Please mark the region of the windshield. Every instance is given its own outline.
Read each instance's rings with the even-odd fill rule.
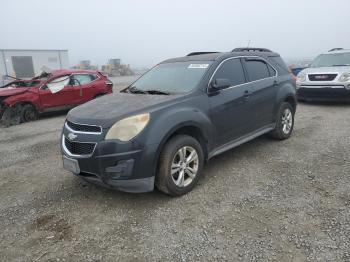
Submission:
[[[38,79],[43,80],[47,80],[51,75],[51,73],[43,71],[40,75],[33,78],[34,79],[40,80]]]
[[[134,91],[136,90],[143,93],[154,94],[168,94],[185,93],[190,91],[194,89],[199,83],[201,79],[209,67],[212,62],[204,61],[195,61],[190,62],[186,62],[166,63],[158,65],[144,75],[129,87],[126,91]]]
[[[349,66],[350,64],[350,52],[348,53],[344,53],[328,54],[324,54],[317,56],[313,62],[312,61],[311,67],[323,67],[342,66]]]
[[[14,81],[5,85],[2,87],[0,88],[21,88],[26,87],[24,88],[32,87],[36,86],[40,84],[40,81],[33,81],[29,80],[31,81]]]

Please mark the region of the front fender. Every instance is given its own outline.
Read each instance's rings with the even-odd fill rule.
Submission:
[[[174,132],[180,128],[188,126],[195,127],[200,129],[206,141],[210,142],[210,138],[213,134],[212,125],[210,119],[202,112],[196,108],[183,107],[185,108],[174,108],[163,113],[158,116],[159,117],[155,116],[151,128],[153,132],[149,132],[147,144],[161,144],[169,138]]]
[[[11,96],[5,99],[3,102],[6,106],[11,107],[16,104],[19,103],[29,103],[33,104],[38,111],[41,111],[39,97],[38,95],[32,92],[26,92],[20,94]]]

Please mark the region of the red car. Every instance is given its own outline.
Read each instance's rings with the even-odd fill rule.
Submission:
[[[0,119],[3,124],[8,125],[36,120],[39,114],[44,112],[68,109],[80,104],[84,103],[97,97],[106,94],[112,93],[113,83],[105,76],[98,71],[88,70],[56,70],[49,73],[42,73],[40,76],[27,80],[16,79],[15,81],[9,83],[4,86],[0,87]]]

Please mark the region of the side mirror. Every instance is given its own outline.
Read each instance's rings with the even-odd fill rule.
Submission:
[[[219,90],[227,88],[231,86],[231,81],[228,79],[224,79],[218,78],[211,82],[211,88],[214,90]]]

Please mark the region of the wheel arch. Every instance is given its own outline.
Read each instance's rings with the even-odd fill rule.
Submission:
[[[167,132],[168,133],[164,136],[159,145],[156,154],[155,173],[156,175],[158,168],[160,155],[168,141],[177,135],[188,135],[194,138],[199,142],[202,147],[205,161],[207,161],[209,154],[209,146],[208,148],[209,139],[208,137],[199,125],[193,122],[185,122],[175,126]]]
[[[193,123],[184,123],[180,125],[173,128],[163,139],[160,145],[160,148],[163,148],[166,143],[175,136],[178,135],[186,135],[190,136],[194,138],[201,144],[205,158],[206,160],[208,156],[208,138],[203,131],[200,126]]]
[[[292,106],[294,113],[296,112],[297,104],[297,102],[295,96],[289,95],[288,95],[284,98],[283,102],[287,102],[288,103]]]
[[[17,102],[11,105],[11,107],[16,106],[22,106],[22,107],[26,105],[30,105],[34,107],[34,108],[37,112],[38,114],[39,110],[36,105],[36,104],[30,101],[20,101],[18,102]]]
[[[41,111],[40,110],[40,104],[37,96],[27,95],[29,94],[25,93],[23,94],[22,94],[14,96],[10,96],[6,98],[3,102],[7,107],[12,107],[18,105],[23,105],[28,104],[33,105],[37,112]]]

